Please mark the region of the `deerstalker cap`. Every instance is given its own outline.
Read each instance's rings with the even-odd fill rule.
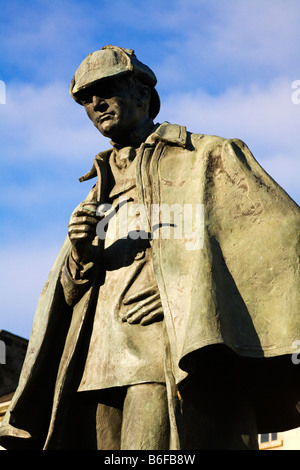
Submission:
[[[71,96],[80,104],[82,104],[80,100],[80,91],[81,91],[98,82],[130,73],[135,75],[151,89],[150,110],[150,115],[153,119],[158,113],[160,108],[160,100],[157,92],[155,88],[157,81],[156,76],[150,68],[138,60],[133,50],[110,45],[106,45],[100,50],[90,53],[82,62],[77,69],[71,82],[70,91]]]

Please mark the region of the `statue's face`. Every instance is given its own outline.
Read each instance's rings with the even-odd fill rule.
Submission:
[[[133,95],[129,82],[126,78],[120,77],[114,79],[110,79],[90,87],[80,94],[80,99],[84,106],[89,117],[102,135],[109,138],[118,143],[129,144],[127,141],[131,133],[139,127],[145,119],[145,114],[139,102],[139,97]]]

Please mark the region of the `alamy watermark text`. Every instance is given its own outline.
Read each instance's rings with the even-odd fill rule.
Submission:
[[[0,364],[6,364],[6,346],[4,341],[0,340]]]
[[[0,80],[0,104],[6,104],[6,89],[4,81]]]
[[[107,204],[100,205],[97,210],[97,215],[103,217],[97,225],[96,232],[99,239],[104,240],[107,235],[108,223],[110,237],[116,237],[121,238],[128,237],[135,240],[140,239],[147,239],[182,240],[186,250],[198,250],[203,247],[204,239],[204,204],[152,204],[149,212],[144,204],[132,204],[127,206],[128,199],[124,198],[117,207]],[[139,215],[139,228],[137,231],[135,223],[132,224],[132,217],[135,213]],[[122,210],[118,209],[123,206]],[[114,216],[118,213],[118,217]]]
[[[300,104],[300,80],[296,80],[292,82],[292,88],[296,90],[292,93],[291,99],[293,104]]]

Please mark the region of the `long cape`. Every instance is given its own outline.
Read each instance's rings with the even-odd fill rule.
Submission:
[[[299,295],[299,236],[300,222],[299,207],[273,179],[262,169],[244,143],[236,139],[228,140],[219,137],[188,133],[184,127],[164,123],[143,143],[137,156],[137,185],[140,203],[149,208],[148,215],[151,230],[151,207],[172,206],[203,208],[203,217],[201,246],[194,245],[189,233],[183,232],[183,237],[162,237],[165,224],[162,211],[159,216],[158,228],[152,242],[154,267],[165,315],[166,351],[166,379],[168,388],[171,429],[170,449],[180,448],[176,422],[178,399],[177,390],[189,375],[199,369],[202,353],[217,345],[222,346],[254,365],[253,379],[259,391],[268,389],[269,399],[257,404],[259,432],[278,431],[300,426],[299,403],[300,396],[298,361],[293,361],[300,336]],[[78,379],[78,366],[85,354],[99,287],[94,283],[72,310],[65,303],[60,282],[60,273],[70,249],[70,241],[66,240],[51,272],[39,300],[28,348],[18,387],[0,428],[0,444],[7,448],[51,448],[54,437],[63,423],[63,401]],[[98,176],[97,182],[88,197],[100,202],[104,201],[105,185],[108,169],[108,151],[97,155],[92,169],[82,180]]]

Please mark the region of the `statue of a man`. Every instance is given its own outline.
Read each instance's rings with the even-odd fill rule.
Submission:
[[[293,354],[300,335],[299,294],[299,207],[262,169],[242,141],[188,132],[185,127],[168,123],[153,124],[161,106],[154,73],[137,59],[133,50],[106,46],[87,57],[80,65],[71,83],[70,95],[80,104],[101,134],[110,139],[111,148],[96,155],[92,169],[80,181],[97,178],[87,197],[72,213],[68,228],[68,235],[40,297],[20,382],[0,429],[0,444],[9,449],[98,449],[102,450],[257,449],[257,433],[285,430],[300,425],[300,374]]]

